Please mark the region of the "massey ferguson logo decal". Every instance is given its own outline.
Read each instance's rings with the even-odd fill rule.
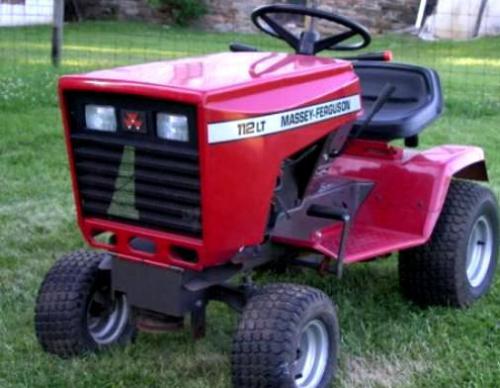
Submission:
[[[359,95],[355,95],[349,97],[299,109],[276,114],[258,117],[247,120],[242,120],[213,124],[209,124],[208,128],[209,134],[209,142],[211,144],[257,137],[294,129],[307,125],[316,123],[335,118],[348,114],[352,114],[361,110],[361,100]]]
[[[146,120],[144,112],[130,111],[123,111],[122,116],[122,121],[124,129],[130,132],[141,133],[147,133],[146,124],[145,126]]]
[[[299,124],[306,124],[310,122],[316,122],[318,118],[321,120],[328,118],[337,117],[347,112],[352,112],[351,107],[351,100],[343,100],[326,105],[322,105],[314,108],[290,114],[283,115],[281,119],[281,127],[284,128],[293,127]]]

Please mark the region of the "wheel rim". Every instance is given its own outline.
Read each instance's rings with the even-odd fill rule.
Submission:
[[[89,333],[93,340],[99,345],[108,345],[117,341],[124,331],[129,320],[130,310],[126,296],[122,294],[112,298],[109,290],[98,290],[93,295],[87,309],[87,325]]]
[[[481,216],[475,223],[468,241],[468,243],[466,270],[467,278],[471,286],[475,288],[481,285],[485,279],[492,259],[493,249],[493,229],[489,220],[485,216]]]
[[[295,363],[295,367],[294,374],[296,386],[300,388],[312,388],[317,386],[321,381],[326,369],[329,356],[329,336],[326,327],[322,321],[318,320],[313,320],[306,326],[302,332],[299,345],[297,352],[297,359]]]

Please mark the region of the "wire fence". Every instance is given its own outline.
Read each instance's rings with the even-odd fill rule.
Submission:
[[[251,30],[249,19],[249,8],[260,1],[236,2],[226,1],[228,9],[224,9],[224,0],[208,1],[208,15],[188,27],[176,27],[164,8],[156,12],[154,2],[145,0],[114,1],[110,0],[65,1],[66,15],[64,29],[61,67],[53,69],[51,60],[54,10],[54,0],[0,0],[0,81],[5,85],[15,79],[26,77],[40,78],[40,83],[51,82],[53,74],[76,72],[226,51],[230,42],[238,41],[255,46],[262,50],[277,51],[290,50],[284,43]],[[396,61],[418,64],[435,68],[440,72],[448,102],[452,109],[462,109],[483,114],[500,109],[500,35],[500,1],[492,0],[376,1],[359,1],[353,1],[353,10],[344,9],[350,17],[366,13],[374,20],[384,20],[383,31],[376,25],[371,27],[377,33],[371,46],[367,51],[392,50]],[[393,9],[395,3],[410,4],[401,15],[405,15],[406,25],[395,22],[401,19]],[[319,1],[321,9],[336,10],[333,5],[347,3],[337,0]],[[246,3],[239,11],[234,4]],[[324,55],[335,56],[336,52],[328,52]]]

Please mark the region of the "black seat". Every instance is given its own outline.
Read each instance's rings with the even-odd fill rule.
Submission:
[[[443,110],[443,98],[439,75],[432,69],[405,64],[370,62],[359,62],[354,64],[355,70],[361,81],[363,106],[365,111],[365,116],[356,122],[353,130],[353,134],[364,124],[366,115],[370,112],[371,108],[384,86],[389,83],[395,86],[396,90],[367,128],[361,133],[360,137],[366,139],[390,141],[397,139],[405,139],[414,138],[430,124],[440,116]]]

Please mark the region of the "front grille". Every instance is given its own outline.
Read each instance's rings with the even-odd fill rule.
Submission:
[[[184,147],[147,136],[121,136],[120,132],[114,134],[96,133],[92,131],[74,129],[71,136],[76,174],[82,209],[84,216],[123,222],[142,227],[196,237],[202,237],[199,157],[197,147]],[[72,110],[74,115],[79,109]]]

